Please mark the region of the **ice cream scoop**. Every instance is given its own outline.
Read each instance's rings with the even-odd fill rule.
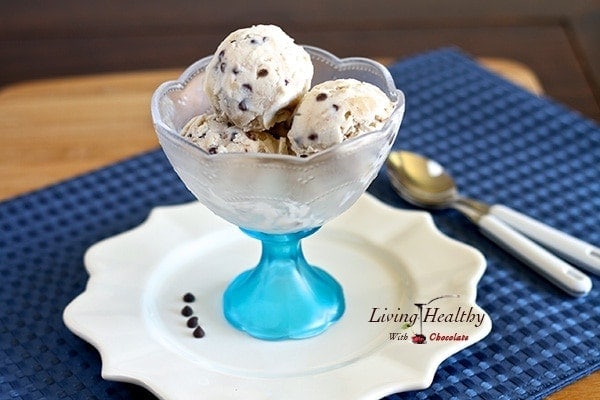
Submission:
[[[269,129],[277,123],[288,120],[301,97],[308,91],[313,76],[314,68],[308,53],[280,28],[274,25],[257,25],[247,28],[242,28],[231,33],[221,42],[206,70],[205,92],[217,113],[223,116],[240,128],[246,131],[260,131]]]
[[[279,138],[265,131],[244,131],[236,126],[227,121],[222,120],[215,114],[202,114],[191,119],[182,129],[181,134],[210,154],[223,153],[263,153],[288,154],[287,146],[285,138]]]
[[[297,155],[306,156],[328,148],[345,140],[362,134],[380,129],[385,123],[394,109],[394,104],[381,89],[372,84],[354,79],[337,79],[324,82],[313,87],[302,99],[294,115],[288,136],[291,148]]]

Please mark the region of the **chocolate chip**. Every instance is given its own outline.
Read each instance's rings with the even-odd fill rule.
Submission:
[[[305,154],[304,154],[302,154],[301,153],[300,158],[305,158],[309,156]]]
[[[290,81],[287,79],[285,79],[284,82],[285,86],[289,85]]]
[[[220,70],[221,72],[225,72],[226,67],[226,63],[222,62],[220,65]]]
[[[191,292],[187,292],[189,293],[184,294],[183,299],[184,302],[190,303],[195,301],[195,297]]]
[[[251,92],[253,91],[251,90],[253,90],[251,85],[247,83],[245,84],[243,84],[242,87],[247,90]]]
[[[316,101],[322,101],[326,100],[328,96],[327,95],[326,93],[319,93],[316,97]]]
[[[263,68],[257,71],[257,77],[262,78],[260,77],[265,77],[269,74],[268,70]]]
[[[245,132],[245,134],[249,140],[256,141],[257,139],[257,135],[252,132]]]
[[[232,70],[233,74],[237,75],[238,74],[241,72],[237,67],[233,67]]]
[[[182,308],[181,313],[182,315],[186,317],[190,317],[193,313],[193,309],[189,306],[186,305],[186,306]]]
[[[190,317],[187,321],[187,327],[192,328],[196,328],[194,327],[198,326],[198,318],[194,316],[192,317]]]
[[[246,100],[241,100],[243,101],[239,102],[238,107],[241,111],[247,111],[248,109],[247,105]]]
[[[216,154],[218,149],[218,147],[213,146],[208,149],[208,153],[211,154]]]
[[[309,140],[314,141],[318,139],[318,134],[316,133],[311,133],[308,137]]]
[[[332,106],[336,112],[337,111],[338,111],[340,107],[336,104],[333,104]]]
[[[219,60],[220,60],[224,57],[225,53],[225,50],[221,50],[218,55]]]
[[[260,42],[258,39],[254,38],[253,38],[249,41],[253,44],[261,44],[265,42],[268,38],[269,37],[263,36]]]
[[[198,326],[194,329],[193,334],[193,336],[196,338],[201,338],[205,336],[205,331],[200,327],[202,326]]]

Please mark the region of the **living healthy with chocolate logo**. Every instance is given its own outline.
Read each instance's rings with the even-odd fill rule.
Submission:
[[[425,344],[429,342],[452,341],[469,341],[469,335],[463,331],[466,324],[478,328],[483,324],[486,314],[472,306],[459,305],[444,300],[461,297],[457,295],[442,295],[424,302],[415,302],[407,308],[397,307],[371,307],[368,323],[390,324],[389,340],[419,344]]]

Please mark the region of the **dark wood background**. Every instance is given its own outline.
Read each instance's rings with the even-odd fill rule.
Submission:
[[[400,1],[386,0],[353,1],[347,0],[248,1],[244,0],[213,1],[185,0],[108,0],[104,1],[82,0],[0,0],[0,86],[32,79],[103,72],[182,67],[211,52],[225,35],[234,29],[258,23],[277,23],[300,43],[307,43],[323,47],[341,56],[393,57],[398,58],[439,47],[457,46],[473,56],[503,57],[524,63],[536,73],[548,95],[589,117],[600,122],[600,0],[506,0],[502,1],[462,0],[447,1],[419,0]]]

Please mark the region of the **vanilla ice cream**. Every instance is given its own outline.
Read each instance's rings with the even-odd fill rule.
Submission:
[[[296,155],[305,156],[321,151],[350,138],[382,128],[394,109],[394,103],[377,87],[371,84],[353,79],[339,79],[324,82],[313,87],[302,99],[294,115],[288,136],[291,148]]]
[[[222,119],[215,114],[203,114],[193,118],[186,124],[182,130],[181,135],[193,142],[210,154],[233,152],[238,153],[244,153],[248,152],[259,153],[271,153],[288,154],[286,139],[277,137],[266,131],[251,131],[245,132],[231,123]]]
[[[237,30],[228,35],[220,44],[206,70],[205,92],[217,114],[225,118],[244,131],[262,131],[273,127],[276,123],[288,120],[300,99],[310,87],[314,69],[309,54],[280,28],[274,25],[258,25]]]

